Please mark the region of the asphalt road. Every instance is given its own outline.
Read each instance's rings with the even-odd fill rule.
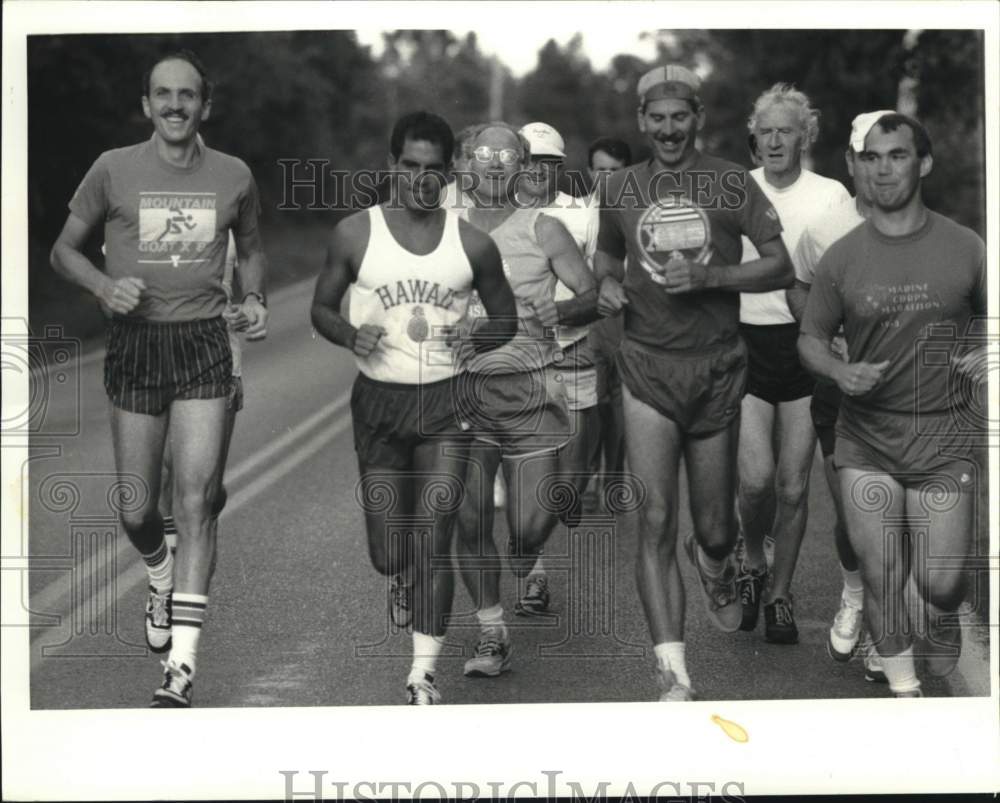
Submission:
[[[230,500],[220,525],[220,554],[200,649],[194,701],[198,707],[374,705],[402,704],[409,661],[409,638],[390,627],[386,611],[386,581],[369,565],[361,512],[355,498],[357,475],[347,398],[356,371],[350,354],[313,335],[308,319],[311,282],[284,289],[273,298],[269,339],[244,349],[245,407],[239,417],[227,471]],[[146,652],[142,638],[145,570],[117,526],[107,500],[114,471],[100,357],[92,354],[59,375],[52,369],[37,393],[45,424],[30,448],[30,515],[31,708],[40,709],[146,707],[162,676],[158,657]],[[611,520],[592,520],[571,535],[560,525],[547,549],[555,616],[547,620],[522,620],[510,615],[518,593],[511,575],[504,574],[502,590],[515,647],[513,670],[498,679],[465,679],[460,668],[475,645],[477,629],[468,596],[459,589],[447,653],[439,662],[437,681],[446,703],[647,701],[656,697],[652,657],[633,578],[636,537],[634,513]],[[860,660],[838,665],[825,654],[826,633],[836,609],[841,582],[831,535],[832,508],[817,456],[811,489],[809,525],[794,586],[800,642],[797,646],[770,645],[763,640],[763,621],[756,633],[721,634],[709,624],[687,558],[681,557],[688,597],[686,642],[689,670],[701,699],[804,699],[887,697],[887,686],[864,682]],[[988,665],[977,635],[949,681],[923,681],[929,696],[988,693]],[[497,544],[506,543],[506,527],[498,517]],[[681,534],[691,527],[686,506],[681,513]]]

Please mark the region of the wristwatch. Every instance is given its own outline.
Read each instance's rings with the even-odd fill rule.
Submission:
[[[263,295],[255,291],[251,291],[246,293],[243,299],[244,303],[251,296],[255,297],[262,306],[266,307],[266,303]]]

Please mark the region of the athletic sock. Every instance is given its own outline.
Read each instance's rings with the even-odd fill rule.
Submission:
[[[545,576],[546,574],[543,562],[543,557],[542,553],[539,553],[535,563],[528,576]]]
[[[173,590],[173,570],[174,562],[173,557],[165,542],[161,542],[159,547],[151,553],[147,554],[143,553],[142,558],[146,565],[150,584],[160,595]]]
[[[893,693],[907,692],[919,690],[921,685],[916,675],[912,644],[896,656],[885,656],[879,652],[882,662],[884,671],[889,683],[890,689]]]
[[[691,683],[685,666],[685,643],[681,642],[664,642],[654,646],[654,653],[660,665],[664,670],[671,671],[679,683],[691,689]]]
[[[722,575],[728,563],[728,557],[717,560],[709,556],[701,547],[696,545],[696,550],[697,558],[706,576],[716,578]]]
[[[443,648],[443,638],[413,630],[413,658],[407,682],[412,683],[423,680],[426,674],[433,676],[437,659]]]
[[[840,568],[843,576],[843,584],[842,599],[848,604],[858,609],[863,609],[863,584],[861,578],[860,570],[850,571],[842,567]]]
[[[503,616],[503,609],[502,604],[498,603],[492,607],[478,610],[476,614],[482,628],[495,627],[502,628],[504,635],[507,631]]]
[[[197,646],[205,616],[208,599],[206,595],[183,593],[174,593],[172,600],[172,626],[171,630],[172,646],[170,654],[170,661],[187,664],[194,675]]]
[[[173,516],[163,516],[164,538],[167,546],[171,553],[175,552],[177,544],[177,532],[175,522]]]

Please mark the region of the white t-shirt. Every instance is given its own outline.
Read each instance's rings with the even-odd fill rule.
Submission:
[[[863,222],[865,218],[858,212],[855,198],[849,198],[822,217],[815,220],[803,230],[796,248],[791,254],[797,278],[805,284],[812,285],[816,267],[829,247]]]
[[[764,168],[760,167],[749,172],[777,211],[783,228],[781,236],[789,255],[794,254],[803,230],[811,223],[829,214],[832,210],[851,197],[841,183],[804,169],[793,184],[784,188],[776,188],[765,180]],[[796,322],[787,304],[784,289],[760,293],[741,293],[740,306],[740,322],[753,325],[769,325]],[[759,254],[750,241],[743,236],[743,263],[759,259]]]

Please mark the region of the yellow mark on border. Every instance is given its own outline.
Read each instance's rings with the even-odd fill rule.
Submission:
[[[747,731],[739,725],[723,718],[717,715],[712,715],[711,719],[715,724],[719,725],[726,734],[736,742],[745,743],[749,741],[749,737]]]

